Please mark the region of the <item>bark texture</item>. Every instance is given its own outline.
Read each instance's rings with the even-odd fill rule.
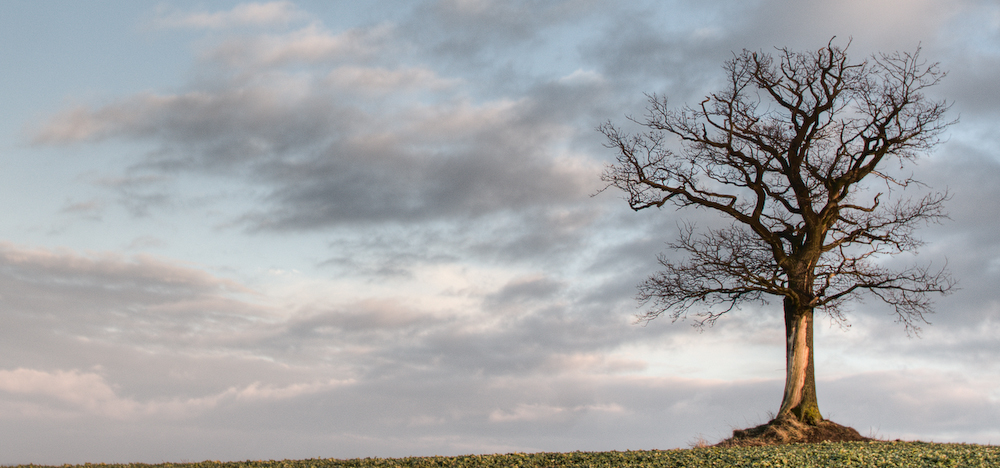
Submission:
[[[778,418],[793,416],[796,420],[811,425],[818,425],[823,419],[818,406],[816,393],[814,359],[813,330],[814,316],[812,308],[795,307],[794,301],[787,299],[784,301],[786,338],[786,381],[781,405],[778,414]]]

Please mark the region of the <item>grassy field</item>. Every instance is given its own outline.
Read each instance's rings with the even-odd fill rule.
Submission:
[[[639,467],[918,467],[1000,467],[1000,446],[911,442],[846,442],[741,448],[696,448],[684,450],[607,452],[539,453],[533,454],[517,453],[501,455],[474,455],[447,457],[375,458],[341,460],[337,459],[225,462],[208,461],[195,463],[159,464],[90,464],[77,466],[116,468],[304,468],[376,467],[383,468],[408,467]],[[20,465],[38,468],[40,465]]]

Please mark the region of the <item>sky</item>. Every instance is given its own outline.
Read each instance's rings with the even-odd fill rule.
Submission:
[[[664,318],[637,325],[636,285],[654,272],[681,222],[719,223],[709,212],[667,209],[632,212],[620,192],[602,191],[601,172],[615,157],[595,127],[645,113],[647,92],[667,96],[675,106],[697,102],[723,85],[723,63],[739,51],[816,50],[834,38],[856,62],[881,52],[914,52],[949,72],[927,95],[953,103],[948,117],[957,118],[935,150],[904,169],[933,189],[950,191],[949,220],[922,228],[920,254],[893,258],[901,265],[948,265],[960,288],[948,297],[933,296],[936,311],[918,335],[908,333],[876,299],[851,305],[844,325],[817,315],[816,375],[822,415],[871,437],[948,442],[1000,444],[1000,154],[1000,5],[987,0],[672,1],[502,0],[205,2],[11,1],[0,3],[0,313],[0,464],[382,457],[516,452],[669,449],[728,437],[732,430],[765,423],[780,405],[785,353],[779,302],[745,305],[704,330]]]

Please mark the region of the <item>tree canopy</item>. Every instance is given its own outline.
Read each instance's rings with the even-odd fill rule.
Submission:
[[[651,95],[645,120],[631,119],[645,127],[644,132],[629,133],[609,122],[598,127],[617,154],[617,163],[607,167],[602,179],[625,192],[629,206],[636,211],[670,204],[679,208],[697,207],[714,211],[731,220],[729,227],[701,230],[686,224],[670,246],[689,255],[679,263],[660,256],[663,269],[639,285],[639,299],[650,306],[642,318],[648,321],[666,313],[675,320],[694,310],[700,324],[710,324],[745,301],[764,301],[769,297],[783,298],[790,370],[786,387],[807,385],[812,379],[812,315],[816,308],[843,322],[844,304],[867,292],[892,306],[907,330],[917,330],[931,309],[928,293],[947,293],[955,284],[945,269],[919,265],[897,270],[886,265],[885,257],[916,250],[922,244],[914,232],[921,224],[946,217],[943,207],[948,191],[907,198],[905,189],[922,184],[911,177],[893,175],[932,150],[951,121],[943,119],[949,104],[928,98],[923,92],[946,76],[937,65],[920,59],[920,52],[879,54],[854,64],[832,41],[817,51],[797,52],[781,47],[774,55],[744,50],[725,63],[726,88],[709,95],[697,105],[672,109],[664,96]],[[803,402],[783,402],[782,413]],[[795,366],[803,366],[798,375],[791,375]]]

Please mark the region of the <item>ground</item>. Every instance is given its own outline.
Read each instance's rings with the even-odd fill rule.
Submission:
[[[861,441],[873,440],[862,436],[855,429],[826,420],[822,420],[816,425],[809,425],[798,421],[792,418],[777,418],[767,423],[756,427],[733,431],[733,436],[720,442],[715,446],[726,447],[772,445],[802,443],[816,443],[825,441],[838,442]]]

